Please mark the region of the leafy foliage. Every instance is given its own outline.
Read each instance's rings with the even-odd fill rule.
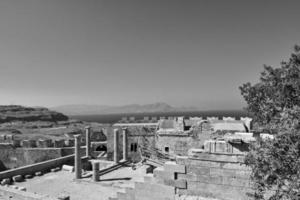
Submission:
[[[248,105],[247,110],[254,115],[254,122],[258,123],[263,128],[269,130],[276,135],[273,140],[258,140],[252,147],[245,159],[245,163],[252,168],[252,179],[254,183],[255,193],[256,199],[266,199],[273,200],[286,199],[293,200],[300,199],[300,125],[299,127],[300,118],[300,46],[295,46],[294,51],[288,62],[282,62],[280,68],[273,68],[269,66],[265,66],[260,78],[260,82],[254,85],[247,83],[240,87],[241,93]]]
[[[280,115],[284,110],[288,109],[292,109],[296,106],[300,106],[300,46],[295,46],[294,51],[290,57],[289,61],[281,63],[281,67],[277,68],[273,68],[270,66],[264,66],[264,70],[261,74],[259,83],[252,85],[249,83],[244,84],[240,87],[241,93],[248,105],[247,109],[254,117],[254,121],[258,123],[261,126],[265,126],[269,128],[276,129],[276,125],[279,121]]]

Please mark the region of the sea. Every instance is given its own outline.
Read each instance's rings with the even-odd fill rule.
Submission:
[[[147,116],[151,118],[154,117],[176,117],[180,116],[189,117],[203,117],[204,119],[208,117],[219,117],[220,119],[223,117],[233,117],[237,119],[241,117],[252,117],[246,111],[240,110],[216,110],[212,111],[204,111],[182,112],[171,112],[143,113],[126,113],[118,114],[88,115],[77,115],[69,116],[73,119],[77,119],[82,121],[93,122],[103,123],[107,124],[111,124],[119,122],[123,117],[135,117],[135,120],[140,120],[145,119],[143,118]]]

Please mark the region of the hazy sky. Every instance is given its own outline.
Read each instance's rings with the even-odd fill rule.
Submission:
[[[245,105],[238,89],[242,83],[257,81],[263,64],[278,65],[281,60],[288,58],[294,44],[300,43],[300,0],[295,1],[229,0],[193,0],[139,0],[133,1],[127,0],[0,0],[0,104],[20,104],[34,106],[52,106],[68,104],[95,104],[118,105],[136,103],[143,104],[157,102],[165,102],[175,106],[197,106],[202,109],[239,109]]]

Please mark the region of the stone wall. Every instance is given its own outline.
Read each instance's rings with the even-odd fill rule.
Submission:
[[[70,164],[74,163],[74,155],[70,155],[68,156],[62,157],[45,161],[37,163],[30,165],[28,165],[14,169],[11,169],[6,171],[0,172],[0,180],[7,178],[11,178],[14,176],[19,175],[23,176],[26,175],[33,174],[36,172],[45,172],[53,168],[60,167],[64,164]]]
[[[0,145],[0,149],[1,153],[0,156],[0,160],[5,167],[6,168],[1,170],[3,170],[16,168],[21,166],[28,165],[52,159],[61,157],[63,151],[59,148],[47,148],[49,149],[43,148],[14,148],[13,146],[9,145]]]
[[[69,155],[74,154],[74,147],[52,148],[15,148],[13,145],[9,144],[0,144],[0,171],[4,171],[4,170],[16,168],[48,160],[58,158]],[[82,146],[81,149],[81,156],[84,156],[86,151],[86,147]]]
[[[188,149],[193,148],[201,148],[201,144],[199,140],[189,136],[189,135],[184,134],[186,135],[168,134],[159,134],[156,139],[155,137],[155,142],[156,148],[162,151],[163,152],[175,155],[187,155],[188,151]]]
[[[194,153],[193,157],[177,157],[177,164],[186,166],[186,173],[177,175],[177,180],[185,180],[187,183],[187,189],[177,189],[177,193],[181,195],[190,195],[205,196],[219,199],[224,200],[247,200],[253,198],[252,193],[250,177],[251,172],[249,168],[244,165],[243,162],[244,156],[240,155],[219,154],[201,153],[196,154]]]
[[[183,156],[179,156],[176,158],[176,162],[167,162],[162,166],[154,169],[153,174],[149,174],[144,177],[144,181],[135,182],[134,188],[125,188],[125,191],[117,193],[117,197],[111,198],[109,200],[126,200],[139,199],[150,200],[154,199],[159,200],[184,199],[180,197],[194,196],[190,199],[198,199],[197,196],[215,198],[219,200],[253,200],[251,185],[249,178],[251,171],[243,163],[244,155],[222,154],[215,154],[205,153],[201,153],[194,153],[193,157]]]

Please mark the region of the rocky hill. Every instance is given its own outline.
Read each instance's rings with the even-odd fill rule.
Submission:
[[[53,122],[60,121],[64,121],[68,120],[68,117],[61,113],[54,111],[52,111],[46,108],[36,107],[35,108],[31,107],[27,107],[16,105],[4,105],[0,106],[0,123],[15,121],[28,121],[26,122],[33,121],[48,121]]]

